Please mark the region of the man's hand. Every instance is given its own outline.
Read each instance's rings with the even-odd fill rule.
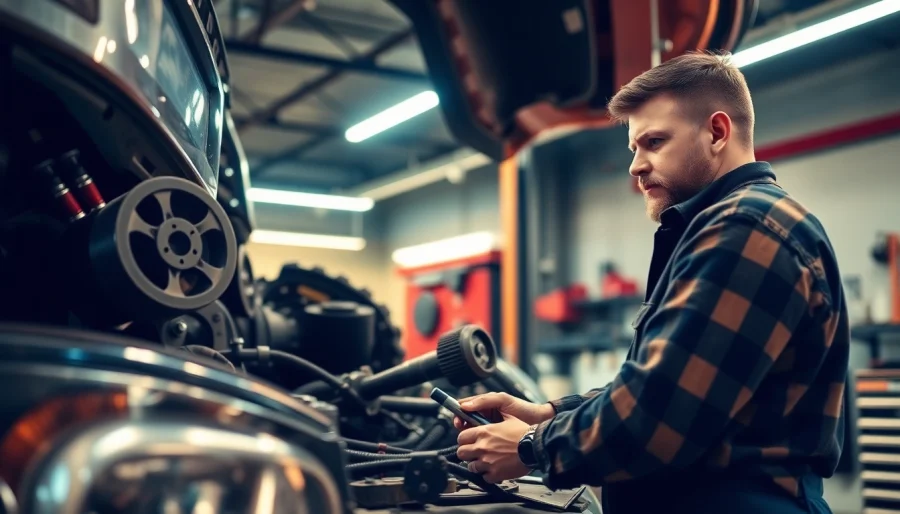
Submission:
[[[464,411],[477,412],[493,423],[499,423],[505,420],[505,415],[514,417],[528,425],[538,424],[554,417],[556,413],[552,405],[548,403],[542,404],[535,404],[512,396],[506,393],[491,392],[485,394],[459,399],[460,406]],[[453,421],[455,427],[459,430],[465,430],[472,427],[456,416]]]
[[[529,473],[530,469],[522,463],[518,455],[518,442],[525,435],[529,428],[530,424],[511,416],[505,415],[503,422],[477,427],[473,427],[460,433],[458,437],[459,448],[456,455],[463,461],[468,461],[468,468],[471,472],[482,474],[484,479],[490,483],[498,483],[506,480],[520,477]]]

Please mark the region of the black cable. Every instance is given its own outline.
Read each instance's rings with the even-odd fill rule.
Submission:
[[[193,354],[211,358],[217,362],[225,365],[232,371],[236,371],[235,367],[227,358],[224,354],[211,348],[200,345],[186,345],[181,348]]]
[[[433,451],[411,451],[407,453],[391,454],[375,453],[356,450],[345,450],[345,453],[350,456],[368,460],[374,460],[395,459],[399,458],[406,459],[423,456],[441,456],[455,454],[458,447],[451,447]]]
[[[395,447],[406,448],[412,447],[415,448],[419,443],[427,434],[426,432],[411,432],[407,437],[401,440],[396,441],[392,441],[388,444]]]
[[[353,474],[361,472],[366,472],[373,473],[378,472],[380,473],[404,468],[412,459],[404,458],[406,459],[388,459],[377,461],[373,461],[351,464],[346,467]]]
[[[447,431],[447,427],[445,423],[438,422],[431,427],[427,434],[415,447],[416,450],[425,450],[429,447],[439,442],[443,438]]]
[[[377,452],[382,451],[397,454],[405,454],[412,453],[413,450],[383,443],[377,443],[345,438],[342,440],[347,444],[349,448],[360,451],[364,451]]]
[[[487,493],[498,497],[519,499],[495,484],[492,484],[485,481],[482,475],[471,471],[464,466],[450,462],[446,462],[447,467],[446,470],[451,474],[475,484]],[[375,473],[382,473],[402,469],[411,462],[411,458],[387,458],[381,460],[350,464],[347,467],[351,474],[356,475],[362,472]]]
[[[279,361],[289,364],[310,374],[315,375],[344,395],[364,407],[366,403],[358,394],[358,393],[343,382],[339,378],[308,360],[298,357],[289,353],[278,350],[269,350],[268,355],[275,361]],[[242,348],[236,357],[240,359],[254,359],[258,360],[260,351],[258,348]],[[223,350],[222,353],[226,355],[233,354],[231,350]]]

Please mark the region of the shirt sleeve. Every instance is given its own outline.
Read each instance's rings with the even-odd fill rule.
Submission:
[[[553,407],[557,414],[564,412],[573,410],[581,405],[586,401],[601,394],[609,388],[611,384],[608,384],[600,388],[591,389],[586,394],[576,394],[564,396],[558,399],[552,400],[549,402]]]
[[[645,322],[636,361],[626,361],[609,387],[593,397],[539,425],[534,436],[539,463],[545,473],[545,484],[554,489],[582,484],[597,485],[642,477],[668,469],[688,467],[719,442],[731,422],[749,414],[749,400],[811,308],[813,280],[809,269],[774,231],[748,216],[733,214],[686,236],[685,243],[673,257],[672,280],[657,310]]]

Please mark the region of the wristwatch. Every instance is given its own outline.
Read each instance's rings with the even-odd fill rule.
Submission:
[[[527,467],[530,469],[536,469],[539,467],[534,440],[535,433],[538,425],[532,425],[519,441],[517,450],[520,461]]]

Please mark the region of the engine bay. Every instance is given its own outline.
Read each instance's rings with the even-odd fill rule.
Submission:
[[[247,200],[248,168],[226,103],[227,67],[216,54],[215,24],[199,22],[216,17],[208,2],[137,2],[149,12],[140,15],[145,45],[174,45],[172,33],[180,34],[181,50],[120,57],[112,35],[78,46],[78,30],[55,35],[37,21],[69,17],[71,24],[84,24],[92,12],[72,10],[49,0],[28,3],[0,0],[0,277],[4,301],[0,310],[0,381],[9,392],[0,411],[0,512],[306,512],[310,513],[393,512],[401,506],[438,512],[599,512],[599,503],[588,488],[551,492],[534,476],[493,486],[458,460],[451,413],[427,396],[435,386],[458,398],[495,390],[535,402],[547,401],[526,375],[500,357],[490,333],[468,324],[443,334],[435,351],[407,360],[389,313],[370,293],[325,270],[288,263],[272,282],[255,278],[245,247],[254,226],[252,206]],[[213,93],[192,96],[166,85],[165,66],[195,67],[197,87]],[[135,82],[160,57],[156,81]],[[112,2],[101,1],[98,17],[111,13]],[[166,57],[178,54],[186,62],[166,64]],[[126,8],[123,30],[132,31]],[[186,123],[175,123],[187,105]]]

